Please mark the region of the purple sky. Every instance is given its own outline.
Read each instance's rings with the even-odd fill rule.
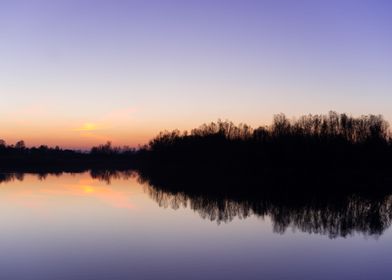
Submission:
[[[0,4],[0,122],[1,137],[10,142],[23,138],[29,143],[59,143],[65,146],[87,146],[110,139],[119,144],[141,144],[160,130],[178,128],[187,129],[219,118],[248,123],[254,126],[269,123],[274,113],[285,112],[289,117],[310,113],[325,113],[331,110],[357,114],[380,113],[392,121],[392,82],[392,1],[335,1],[228,1],[188,1],[50,0],[2,0]]]

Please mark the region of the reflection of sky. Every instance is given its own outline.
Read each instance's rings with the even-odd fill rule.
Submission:
[[[45,143],[69,146],[87,146],[111,139],[120,144],[134,144],[143,143],[160,129],[189,128],[204,122],[224,118],[259,125],[270,121],[273,113],[284,112],[291,116],[307,113],[326,112],[331,109],[355,114],[380,113],[392,120],[390,74],[392,70],[391,41],[391,2],[386,0],[278,1],[169,0],[165,1],[37,0],[5,0],[0,2],[0,118],[1,137],[11,142],[23,138],[32,144]]]
[[[288,231],[284,235],[272,233],[272,226],[268,217],[264,220],[252,217],[244,220],[236,219],[230,223],[218,225],[214,222],[201,219],[198,214],[186,209],[175,210],[160,208],[152,201],[135,180],[113,179],[111,185],[92,179],[86,174],[76,175],[50,176],[43,181],[26,174],[24,182],[14,181],[0,184],[0,279],[38,279],[42,280],[51,279],[92,279],[96,280],[119,279],[309,279],[388,279],[392,272],[390,256],[391,230],[386,231],[378,240],[358,236],[330,240],[327,236]]]
[[[53,186],[41,188],[32,188],[28,189],[24,188],[18,192],[14,190],[8,197],[9,200],[16,204],[37,209],[46,211],[52,207],[54,202],[66,200],[71,200],[81,198],[103,202],[113,207],[120,208],[133,208],[129,200],[130,193],[126,192],[116,191],[108,187],[96,185],[93,180],[81,180],[73,184],[66,184],[54,187]]]

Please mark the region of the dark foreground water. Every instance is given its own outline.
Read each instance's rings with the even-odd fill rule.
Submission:
[[[280,201],[273,199],[258,202],[220,200],[166,193],[141,182],[135,174],[111,178],[103,176],[94,179],[89,173],[82,174],[40,177],[33,175],[4,176],[0,186],[0,279],[37,279],[41,280],[82,279],[122,280],[129,279],[354,279],[392,279],[392,233],[390,227],[392,198],[386,196],[370,199],[353,196],[339,201],[309,202],[309,204],[285,204],[290,198]]]

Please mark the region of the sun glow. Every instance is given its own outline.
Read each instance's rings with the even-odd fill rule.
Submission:
[[[95,191],[94,187],[90,186],[83,186],[82,188],[85,193],[93,193]]]
[[[99,126],[97,124],[93,123],[84,123],[81,127],[76,129],[78,131],[94,131],[99,129]]]

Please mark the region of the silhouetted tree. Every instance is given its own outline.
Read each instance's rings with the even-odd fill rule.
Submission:
[[[22,139],[21,141],[19,141],[15,144],[15,148],[21,150],[25,149],[26,148],[25,143]]]
[[[391,138],[388,124],[381,115],[374,115],[362,116],[357,118],[331,111],[326,115],[307,115],[291,121],[283,114],[275,115],[271,125],[254,129],[244,124],[236,125],[228,121],[213,122],[192,130],[189,134],[178,130],[161,132],[158,136],[151,140],[148,145],[138,152],[139,159],[151,167],[155,166],[175,168],[196,168],[206,170],[239,170],[243,169],[254,170],[263,167],[292,166],[296,165],[313,167],[318,166],[340,167],[369,166],[376,164],[391,164],[392,154]]]
[[[41,167],[62,168],[124,168],[128,167],[166,169],[167,172],[184,172],[191,176],[197,176],[193,173],[203,173],[209,176],[225,176],[236,173],[238,177],[259,175],[261,170],[279,168],[293,168],[302,172],[322,172],[327,173],[332,169],[363,169],[365,173],[372,168],[384,168],[392,166],[392,143],[388,124],[381,115],[372,115],[355,117],[330,111],[327,115],[306,115],[291,121],[283,114],[275,115],[271,125],[253,128],[245,124],[236,125],[232,122],[219,120],[185,132],[177,130],[162,132],[147,144],[136,150],[128,147],[116,147],[110,142],[92,148],[89,152],[85,152],[49,147],[44,145],[28,148],[22,140],[11,146],[0,140],[0,168],[37,168]]]

